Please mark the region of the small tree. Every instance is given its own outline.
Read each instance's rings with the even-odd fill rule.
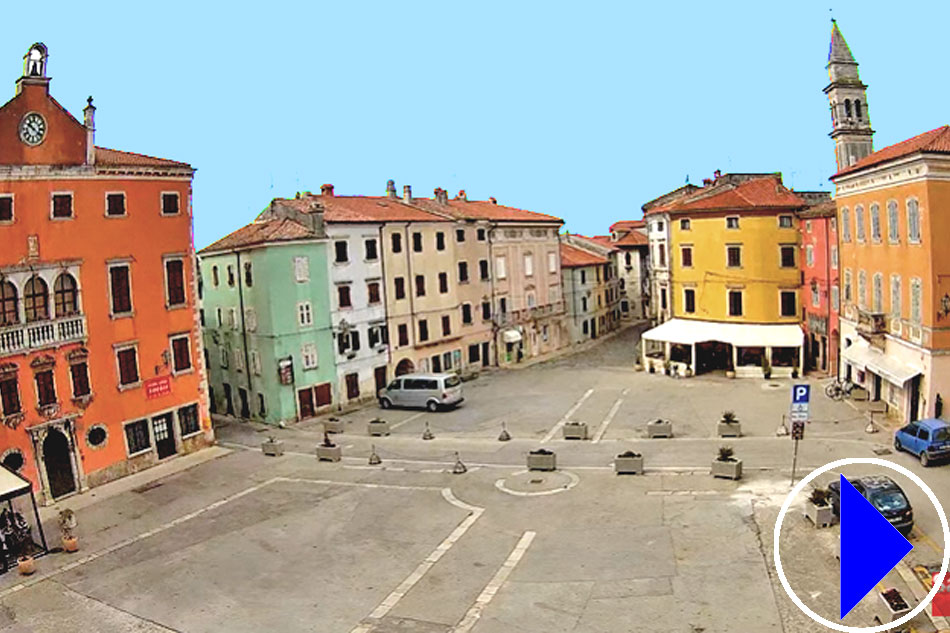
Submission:
[[[733,424],[738,423],[738,419],[735,413],[731,410],[727,410],[723,412],[721,422],[728,424]]]
[[[827,506],[829,501],[830,495],[827,489],[819,487],[812,490],[808,500],[815,505],[820,507]]]
[[[734,460],[734,451],[732,447],[728,446],[721,446],[718,450],[717,461],[729,462]]]

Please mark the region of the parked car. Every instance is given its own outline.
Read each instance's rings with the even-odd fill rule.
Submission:
[[[918,456],[922,465],[926,467],[934,460],[950,457],[950,424],[938,419],[926,419],[910,423],[895,433],[894,442],[894,448],[898,451],[904,450]]]
[[[862,496],[866,498],[893,526],[905,536],[909,534],[913,527],[914,523],[913,511],[910,502],[898,484],[889,477],[881,475],[873,475],[848,480]],[[840,516],[840,481],[836,479],[828,485],[828,490],[831,496],[832,507],[836,516]]]
[[[378,397],[380,407],[387,409],[393,406],[416,408],[425,408],[433,412],[445,407],[456,406],[464,400],[461,380],[456,374],[446,373],[438,374],[406,374],[395,379],[386,387],[379,392]]]

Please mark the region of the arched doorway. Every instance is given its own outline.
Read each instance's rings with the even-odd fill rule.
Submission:
[[[398,363],[395,371],[395,375],[399,376],[413,372],[415,368],[413,362],[409,359],[404,359]]]
[[[76,491],[75,475],[73,469],[69,441],[61,431],[55,428],[50,428],[42,444],[43,454],[43,461],[47,477],[51,497],[54,499]]]

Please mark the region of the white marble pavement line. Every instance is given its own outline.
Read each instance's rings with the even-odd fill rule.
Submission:
[[[624,400],[624,397],[629,390],[625,389],[621,392],[621,396],[617,399],[613,405],[592,439],[592,443],[599,443],[603,437],[609,425],[617,413]]]
[[[421,412],[414,414],[399,422],[390,425],[390,430],[394,430],[425,415],[428,411],[421,411]]]
[[[451,629],[449,633],[469,633],[481,617],[481,614],[507,580],[509,576],[520,561],[536,536],[536,531],[525,531],[507,559],[485,587],[472,606],[457,625]]]
[[[550,430],[541,441],[543,443],[548,443],[574,414],[592,394],[594,390],[592,388],[587,390],[583,396],[577,400],[565,414]]]
[[[350,633],[370,633],[378,622],[382,618],[409,592],[457,541],[461,538],[483,513],[485,509],[464,503],[455,497],[450,488],[442,488],[442,495],[448,502],[470,513],[436,548],[424,561],[420,563],[412,573],[371,612],[362,622],[352,629]]]

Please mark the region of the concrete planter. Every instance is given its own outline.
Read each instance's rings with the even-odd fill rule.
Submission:
[[[894,621],[902,617],[911,611],[911,607],[896,588],[891,588],[878,594],[885,606],[887,613],[888,621]]]
[[[344,422],[336,418],[330,418],[323,423],[324,428],[325,432],[330,433],[344,433]]]
[[[615,459],[615,472],[618,474],[628,474],[643,475],[643,455],[632,456],[618,455]]]
[[[732,379],[736,378],[736,372],[733,370],[728,370],[724,373],[727,378]]]
[[[731,423],[727,423],[721,421],[717,423],[717,435],[720,437],[739,437],[742,435],[741,428],[741,423],[737,422]]]
[[[711,471],[711,475],[714,477],[736,480],[740,479],[742,475],[742,460],[734,459],[727,461],[717,460],[712,460]]]
[[[528,453],[527,458],[527,466],[528,470],[539,471],[552,471],[556,470],[556,454],[549,451],[542,453],[534,451]]]
[[[368,423],[368,434],[371,436],[388,436],[390,432],[389,422],[381,420],[373,420]]]
[[[584,440],[588,439],[588,428],[586,423],[580,422],[566,422],[562,428],[563,438],[567,439]]]
[[[273,456],[282,456],[284,452],[283,441],[279,440],[269,440],[264,441],[261,445],[262,451],[264,455]]]
[[[672,422],[668,420],[657,420],[647,424],[647,438],[657,438],[659,437],[668,438],[673,438]]]
[[[316,448],[316,455],[319,461],[324,461],[337,462],[341,460],[342,456],[342,447],[338,445],[331,446],[319,445]]]
[[[810,501],[806,501],[805,512],[805,516],[812,521],[814,525],[818,528],[830,527],[834,522],[834,514],[832,506],[829,504],[822,506],[818,506]]]

